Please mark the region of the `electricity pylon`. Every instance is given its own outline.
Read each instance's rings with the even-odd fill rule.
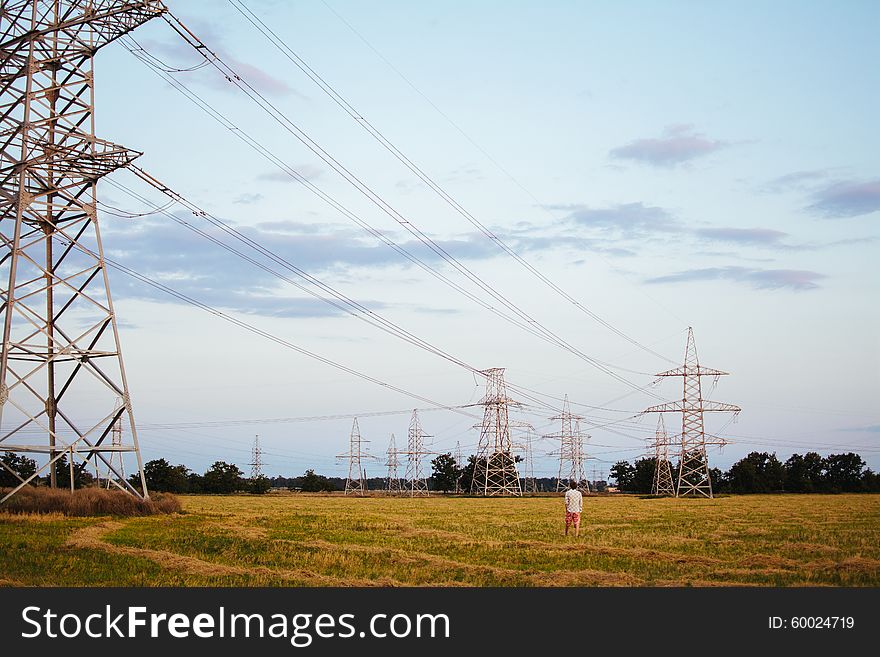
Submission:
[[[537,493],[537,486],[534,471],[533,448],[533,436],[531,431],[527,431],[524,448],[524,466],[523,493]]]
[[[412,497],[429,495],[427,480],[423,466],[422,457],[433,453],[424,449],[424,438],[429,436],[422,429],[417,410],[414,408],[408,432],[408,447],[406,452],[407,458],[407,466],[405,478],[405,491]]]
[[[262,459],[262,451],[261,449],[258,435],[256,434],[252,449],[252,459],[250,464],[251,468],[250,478],[252,481],[262,477],[262,468],[263,464]]]
[[[584,489],[589,493],[589,484],[586,480],[584,466],[584,462],[587,457],[582,443],[591,436],[582,433],[580,429],[580,421],[584,417],[571,414],[570,403],[566,394],[564,400],[562,413],[549,419],[561,421],[561,431],[545,436],[559,440],[560,444],[559,453],[559,466],[556,489],[557,493],[569,488],[569,481],[575,481],[579,489]]]
[[[120,417],[114,422],[111,434],[111,446],[122,448],[123,443],[123,433],[122,418]],[[124,480],[125,475],[124,462],[121,451],[111,452],[109,456],[111,464],[116,466],[116,470],[120,473]],[[119,483],[113,480],[113,470],[108,468],[106,482],[106,489],[110,489],[111,485],[121,486]],[[119,409],[122,405],[122,399],[117,399],[116,409]],[[100,487],[100,480],[98,484]]]
[[[667,377],[678,376],[683,377],[683,396],[682,400],[656,405],[649,408],[643,412],[682,412],[682,426],[679,469],[676,490],[676,497],[688,495],[701,495],[712,499],[713,494],[706,450],[708,444],[725,445],[724,439],[715,439],[707,441],[704,429],[704,411],[740,413],[741,408],[735,405],[702,399],[701,384],[701,377],[706,376],[720,377],[729,373],[704,367],[699,364],[693,333],[693,329],[689,327],[684,362],[683,366],[659,373],[657,377]]]
[[[669,458],[669,438],[665,425],[662,414],[658,416],[658,424],[655,432],[654,447],[655,470],[652,488],[652,494],[662,496],[675,496],[675,490]]]
[[[128,165],[141,154],[94,136],[94,92],[93,61],[96,51],[167,10],[160,1],[4,0],[0,9],[0,249],[0,270],[3,330],[0,364],[0,452],[44,453],[47,461],[3,498],[2,503],[48,469],[51,487],[57,487],[56,464],[65,454],[70,461],[103,462],[121,487],[138,496],[148,497],[98,223],[96,185],[103,176]],[[107,454],[134,453],[140,474],[141,491],[128,482]],[[112,445],[112,427],[122,417],[129,427],[130,444]],[[34,434],[45,435],[45,442],[34,444],[27,437]],[[116,409],[115,398],[122,397],[123,405]]]
[[[385,490],[388,495],[396,495],[402,493],[402,488],[399,473],[399,454],[396,448],[395,437],[392,432],[387,452],[387,461],[386,459],[387,473]]]
[[[480,437],[470,492],[489,496],[504,495],[520,496],[522,491],[511,442],[509,412],[509,406],[519,407],[519,403],[507,397],[506,388],[504,381],[504,368],[495,368],[480,372],[487,379],[485,396],[478,405],[484,406],[484,418],[480,428]]]
[[[463,461],[460,441],[457,441],[455,451],[455,462],[459,473],[456,479],[454,492],[458,494],[462,493],[461,482],[463,467]]]
[[[347,495],[351,494],[361,496],[366,495],[367,484],[362,462],[363,460],[375,458],[364,451],[362,447],[363,443],[371,442],[361,438],[357,418],[354,418],[350,435],[350,443],[348,452],[337,455],[337,458],[347,458],[349,465],[344,494]]]

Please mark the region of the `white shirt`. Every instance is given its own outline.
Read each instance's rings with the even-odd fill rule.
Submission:
[[[581,492],[575,489],[568,489],[565,494],[565,501],[566,511],[572,513],[582,513],[582,496]]]

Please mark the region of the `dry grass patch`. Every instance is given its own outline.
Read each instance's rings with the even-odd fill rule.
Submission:
[[[77,517],[104,516],[145,516],[159,514],[179,513],[182,505],[174,495],[159,493],[147,500],[141,499],[122,491],[93,488],[78,489],[73,491],[29,486],[22,489],[0,507],[4,511],[11,514],[50,514]],[[0,489],[0,495],[4,494],[4,490]]]

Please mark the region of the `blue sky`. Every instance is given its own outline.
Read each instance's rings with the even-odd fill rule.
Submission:
[[[584,305],[625,333],[675,361],[682,359],[687,325],[693,325],[702,362],[730,372],[707,397],[743,406],[741,417],[723,430],[735,443],[711,454],[713,464],[725,468],[748,451],[858,451],[877,470],[880,427],[880,313],[877,308],[880,188],[876,118],[880,113],[876,3],[341,2],[292,3],[249,0],[247,4],[302,58],[464,207]],[[596,425],[627,418],[653,402],[579,359],[513,328],[413,267],[234,138],[117,43],[100,52],[96,64],[97,134],[145,153],[138,164],[191,200],[367,306],[479,368],[506,367],[511,383],[610,411],[577,409]],[[144,453],[201,469],[217,458],[247,464],[253,434],[260,433],[270,474],[297,474],[309,467],[338,475],[346,468],[332,456],[346,449],[350,420],[160,429],[158,424],[345,414],[410,408],[421,403],[329,368],[114,275],[112,281]],[[478,233],[378,145],[225,2],[169,2],[174,13],[309,135],[392,205],[499,290],[589,356],[622,367],[618,373],[642,387],[671,364],[627,343],[558,297]],[[475,402],[481,394],[471,374],[337,312],[203,241],[163,216],[131,219],[104,216],[105,247],[112,258],[299,345],[426,397],[452,405]],[[386,235],[424,255],[410,237],[210,68],[174,76],[319,187]],[[590,470],[639,455],[656,419],[592,429]],[[435,410],[422,418],[438,452],[477,443],[472,418]],[[172,67],[187,68],[199,61],[159,19],[133,35],[146,50]],[[408,416],[362,418],[360,427],[375,454],[384,452],[391,431],[404,442]],[[536,474],[555,475],[551,440],[536,444]],[[144,208],[108,184],[100,186],[104,201],[133,212]],[[522,413],[542,434],[558,430],[539,409]],[[161,203],[158,195],[122,172],[113,178]],[[649,390],[672,400],[681,394],[673,381]],[[707,428],[719,431],[727,418],[709,418]]]

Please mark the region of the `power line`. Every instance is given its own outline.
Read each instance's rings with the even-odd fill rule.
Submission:
[[[384,148],[431,189],[457,213],[464,218],[481,233],[558,295],[601,325],[637,347],[659,358],[669,362],[673,361],[631,337],[590,310],[560,287],[519,254],[508,244],[466,209],[420,167],[415,163],[393,143],[329,83],[305,62],[287,43],[240,0],[228,0],[230,4],[289,60],[295,65],[347,114],[366,131]]]
[[[238,88],[277,123],[328,165],[373,204],[473,284],[561,347],[576,355],[604,373],[633,388],[637,386],[592,357],[579,350],[553,332],[490,285],[419,228],[316,142],[281,110],[248,82],[234,69],[214,52],[210,51],[207,46],[178,18],[169,12],[162,16],[172,29],[211,64],[217,71]]]

